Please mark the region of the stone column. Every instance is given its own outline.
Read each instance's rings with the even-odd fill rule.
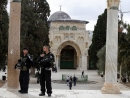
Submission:
[[[118,9],[120,0],[108,0],[108,4],[107,19],[107,34],[106,49],[106,57],[105,72],[105,81],[104,86],[101,91],[102,93],[107,94],[119,94],[121,93],[119,88],[117,84],[117,64],[118,60],[117,62],[118,52]]]
[[[59,60],[58,58],[58,64],[60,70],[60,60],[61,58],[60,57],[61,55],[58,56]]]
[[[82,65],[80,69],[81,70],[87,70],[87,59],[86,55],[82,55]]]
[[[21,13],[21,4],[20,0],[19,1],[15,0],[16,1],[12,1],[10,4],[10,14],[9,27],[9,31],[8,46],[8,69],[7,76],[8,74],[7,81],[7,87],[10,89],[17,89],[19,86],[19,71],[15,70],[14,67],[20,57],[20,21],[21,17],[20,19]]]
[[[56,55],[56,63],[57,69],[60,69],[59,63],[60,55]]]
[[[79,65],[80,67],[79,62],[79,56],[77,54],[77,66],[76,64],[78,71],[79,69]]]
[[[82,67],[82,55],[80,55],[79,58],[79,71]]]

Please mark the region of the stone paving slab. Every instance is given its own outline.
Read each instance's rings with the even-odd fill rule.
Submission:
[[[130,98],[130,91],[122,91],[122,94],[103,94],[99,91],[101,90],[61,90],[55,89],[54,88],[53,93],[51,98]],[[48,97],[47,95],[43,97],[44,96],[40,97],[39,97],[39,93],[40,93],[39,89],[29,89],[29,93],[27,94],[21,94],[16,91],[18,90],[10,90],[2,89],[1,87],[0,92],[0,98],[49,98]]]

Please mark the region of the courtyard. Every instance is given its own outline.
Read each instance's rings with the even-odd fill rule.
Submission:
[[[81,73],[81,71],[77,70],[58,70],[57,74],[52,72],[52,82],[53,93],[51,98],[87,98],[111,98],[130,98],[130,88],[120,83],[118,83],[119,86],[121,90],[122,94],[102,94],[101,91],[100,91],[103,86],[105,80],[103,79],[105,78],[98,75],[96,70],[89,70],[85,71],[85,75],[88,75],[88,81],[93,81],[92,83],[86,84],[77,84],[77,85],[72,87],[72,90],[69,90],[69,88],[66,84],[58,83],[54,83],[53,81],[56,80],[61,80],[62,78],[62,74],[69,74],[71,75],[76,74],[80,75]],[[5,83],[0,89],[0,98],[47,98],[47,94],[45,97],[39,97],[40,89],[40,84],[37,84],[36,82],[36,78],[32,77],[30,77],[29,92],[28,94],[23,94],[23,95],[19,93],[17,89],[13,90],[7,90],[7,84]],[[0,72],[0,79],[2,79],[2,75],[5,75],[5,72]]]

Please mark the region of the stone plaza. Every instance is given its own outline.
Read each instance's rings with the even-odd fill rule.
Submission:
[[[77,84],[77,85],[72,87],[72,90],[69,90],[69,87],[65,84],[54,83],[52,82],[53,93],[51,98],[111,98],[130,98],[130,88],[127,87],[122,84],[119,83],[118,86],[120,87],[122,94],[102,94],[100,89],[102,88],[104,81],[104,77],[99,76],[96,71],[85,71],[85,75],[86,73],[89,77],[88,81],[94,81],[97,83],[93,84]],[[29,92],[30,93],[21,95],[22,94],[18,93],[18,89],[7,89],[7,84],[6,84],[1,88],[0,89],[0,98],[48,98],[47,94],[45,97],[39,97],[40,89],[40,84],[36,84],[36,78],[32,77],[29,79],[31,80],[29,81],[34,83],[30,83],[29,90]],[[68,74],[66,73],[72,74],[76,73],[80,75],[81,73],[81,71],[71,70],[59,70],[58,73],[52,73],[52,81],[55,80],[61,80],[62,74]],[[0,72],[0,80],[3,74],[4,76],[5,74],[4,72]]]
[[[88,78],[89,81],[94,81],[97,83],[87,84],[77,84],[77,85],[72,87],[72,90],[69,90],[69,87],[65,84],[61,84],[52,82],[53,93],[51,98],[130,98],[130,88],[125,86],[122,84],[118,84],[121,90],[122,94],[102,94],[100,89],[102,88],[105,79],[103,78],[105,77],[100,77],[97,73],[97,71],[85,71],[85,75],[86,75],[90,76]],[[40,89],[40,84],[37,84],[36,82],[36,78],[32,77],[30,77],[29,93],[27,94],[22,94],[18,93],[18,89],[7,89],[7,84],[6,84],[1,88],[0,89],[0,98],[48,98],[47,94],[45,97],[39,97]],[[57,72],[59,73],[52,73],[52,81],[55,80],[61,80],[62,74],[73,74],[75,73],[80,75],[81,73],[81,71],[71,70],[61,70]],[[5,72],[0,72],[0,80],[3,74],[4,76],[5,74]]]

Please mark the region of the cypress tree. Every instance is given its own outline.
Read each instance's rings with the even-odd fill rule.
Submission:
[[[106,50],[106,46],[105,45],[98,51],[97,56],[99,59],[97,63],[97,67],[99,72],[98,71],[99,74],[103,73],[104,76],[105,72],[105,58]]]
[[[92,41],[92,43],[89,48],[88,52],[90,59],[89,63],[90,61],[90,69],[96,69],[97,68],[96,65],[98,60],[97,53],[106,43],[106,34],[107,20],[107,9],[105,9],[104,13],[98,16],[97,24],[96,25],[94,29]]]
[[[9,19],[8,14],[6,9],[7,7],[7,0],[1,0],[0,3],[0,67],[5,66],[7,57],[8,43],[8,31],[9,25],[8,27],[9,23]]]

